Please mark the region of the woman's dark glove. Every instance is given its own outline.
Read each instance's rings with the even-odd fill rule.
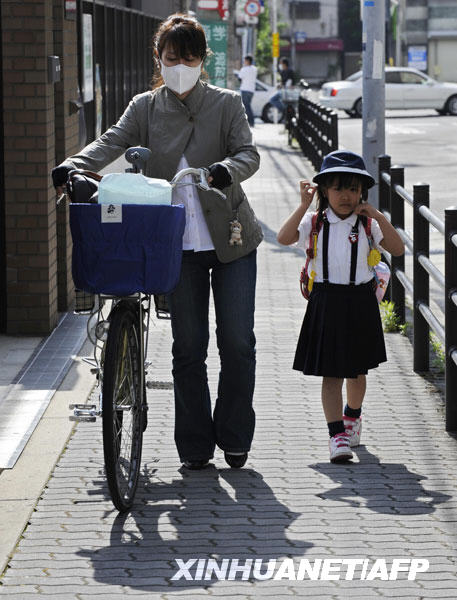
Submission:
[[[221,163],[215,163],[208,168],[210,176],[212,177],[212,182],[211,180],[210,185],[220,190],[225,188],[232,184],[232,177],[228,170],[226,166]]]
[[[75,168],[71,165],[66,164],[62,162],[62,164],[52,169],[51,175],[52,175],[53,184],[55,188],[63,186],[67,181],[68,177],[68,173]]]

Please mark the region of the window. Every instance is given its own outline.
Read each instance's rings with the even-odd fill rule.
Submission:
[[[289,17],[297,19],[320,19],[320,2],[314,1],[302,1],[292,0],[289,4]]]
[[[346,78],[346,81],[356,81],[362,77],[362,71],[357,71]]]
[[[392,72],[386,71],[385,76],[385,82],[389,84],[398,84],[402,83],[401,77],[399,71],[394,71]]]
[[[401,82],[404,84],[424,84],[426,81],[426,79],[415,73],[407,71],[402,71],[401,74]]]

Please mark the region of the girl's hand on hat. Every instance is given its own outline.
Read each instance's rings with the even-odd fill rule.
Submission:
[[[372,205],[368,202],[363,202],[359,204],[358,204],[354,210],[354,213],[360,215],[368,217],[375,218],[376,219],[378,214],[378,210]]]
[[[313,185],[307,180],[302,180],[299,182],[300,190],[300,196],[302,205],[306,206],[306,210],[309,207],[313,200],[317,187]]]

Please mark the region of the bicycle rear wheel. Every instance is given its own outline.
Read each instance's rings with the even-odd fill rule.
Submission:
[[[124,512],[132,506],[137,486],[141,464],[143,429],[143,400],[141,392],[141,383],[142,371],[139,326],[137,312],[128,302],[119,302],[110,315],[110,325],[106,342],[104,361],[102,392],[103,403],[102,410],[104,456],[107,481],[113,503],[120,512]]]

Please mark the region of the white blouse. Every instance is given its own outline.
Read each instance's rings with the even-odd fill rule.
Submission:
[[[173,189],[172,196],[172,205],[183,204],[185,208],[186,222],[183,237],[183,250],[193,250],[196,252],[203,251],[214,250],[214,246],[203,214],[197,191],[195,185],[178,185]],[[178,170],[188,168],[189,165],[183,153],[177,169]],[[190,184],[193,180],[191,175],[186,175],[180,182],[180,184]]]
[[[329,282],[337,284],[350,284],[351,245],[349,235],[358,217],[354,213],[345,219],[339,219],[329,206],[325,211],[330,225],[329,231],[328,254],[328,264]],[[359,224],[359,232],[356,277],[356,285],[370,281],[373,277],[373,273],[367,262],[367,257],[370,250],[365,230],[361,222]],[[309,246],[309,238],[311,233],[313,212],[306,212],[298,227],[299,239],[296,245],[306,251]],[[317,259],[309,261],[308,274],[313,270],[317,273],[314,282],[323,282],[323,274],[322,249],[323,243],[323,224],[318,234],[317,247]],[[383,238],[382,232],[376,220],[372,218],[371,225],[371,234],[374,241],[374,247],[382,251],[380,243]]]

